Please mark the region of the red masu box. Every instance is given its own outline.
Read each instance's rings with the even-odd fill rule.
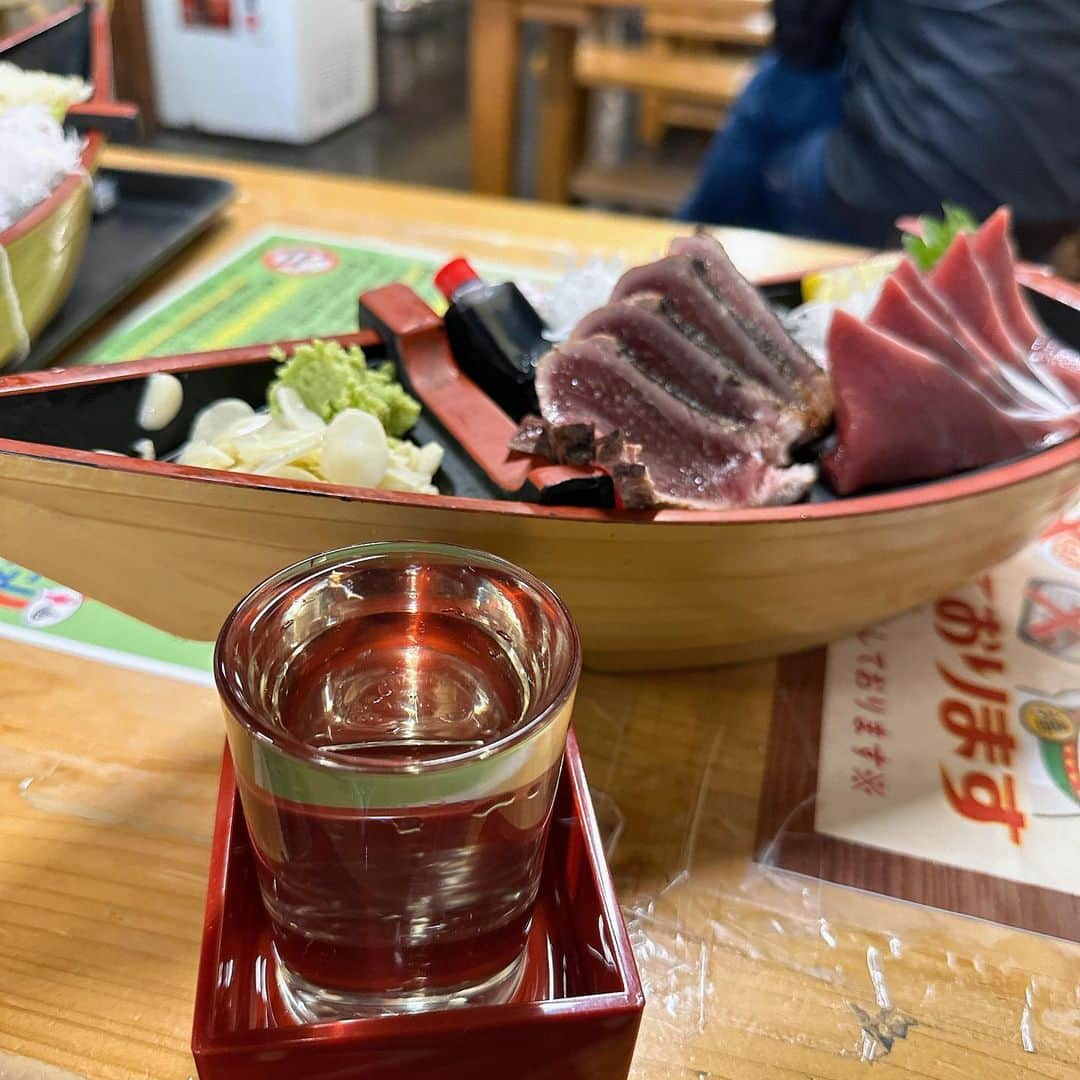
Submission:
[[[223,761],[195,1007],[192,1047],[200,1080],[415,1080],[419,1077],[472,1080],[503,1075],[522,1080],[622,1080],[628,1075],[644,1001],[630,943],[609,875],[577,744],[571,731],[555,804],[540,893],[527,947],[527,969],[516,999],[503,1005],[468,1006],[450,1010],[307,1024],[297,1022],[274,1001],[276,981],[269,924],[259,896],[254,861],[228,750]]]

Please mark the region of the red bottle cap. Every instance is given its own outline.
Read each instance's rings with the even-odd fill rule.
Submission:
[[[442,267],[434,276],[435,285],[448,300],[452,300],[455,293],[465,284],[472,281],[479,280],[479,276],[475,270],[465,258],[459,257],[452,260]]]

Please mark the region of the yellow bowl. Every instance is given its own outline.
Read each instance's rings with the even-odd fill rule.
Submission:
[[[105,134],[93,130],[86,138],[78,172],[68,175],[52,192],[0,235],[0,371],[20,357],[59,309],[73,286],[85,249],[91,218],[91,182],[106,144]],[[113,70],[108,14],[103,5],[69,7],[0,41],[0,58],[20,61],[19,50],[29,47],[37,49],[27,66],[53,67],[39,57],[55,52],[60,71],[76,37],[74,28],[84,28],[88,60],[84,74],[94,87],[93,97],[82,107],[106,112],[115,105],[112,92]]]
[[[91,176],[104,141],[101,135],[92,135],[82,157],[85,173],[71,174],[46,198],[0,236],[0,269],[0,370],[14,359],[19,359],[61,306],[73,285],[85,248],[91,217]]]

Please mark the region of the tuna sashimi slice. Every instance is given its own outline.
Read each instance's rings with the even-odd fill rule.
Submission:
[[[782,417],[780,403],[771,392],[717,355],[711,354],[682,334],[664,314],[661,298],[653,295],[642,295],[607,305],[585,316],[575,329],[572,340],[580,340],[598,334],[614,337],[626,351],[629,359],[644,373],[681,399],[696,407],[736,422],[760,422],[776,430],[778,445],[786,449],[800,432],[795,417]]]
[[[721,243],[705,233],[698,233],[692,236],[675,238],[670,245],[670,254],[687,256],[700,267],[706,281],[714,293],[745,323],[755,324],[773,339],[781,350],[784,362],[793,374],[805,378],[812,378],[820,374],[820,370],[814,362],[789,336],[758,290],[737,270]]]
[[[1024,401],[1002,374],[997,364],[986,365],[910,294],[895,277],[885,280],[879,299],[867,321],[869,325],[880,329],[945,362],[1002,409],[1031,409],[1030,403]],[[1046,417],[1047,431],[1058,429],[1053,425],[1063,423],[1060,418]]]
[[[891,277],[919,304],[933,315],[971,354],[992,371],[998,371],[1000,367],[998,360],[985,342],[976,337],[932,288],[926,278],[909,259],[904,258]]]
[[[953,240],[945,254],[930,275],[930,284],[950,307],[987,346],[998,361],[1014,366],[1023,363],[1021,350],[1011,337],[986,276],[974,256],[969,237],[961,232]]]
[[[1056,398],[1059,405],[1071,406],[1075,404],[1073,397],[1049,372],[1028,367],[1027,351],[1012,338],[985,273],[975,258],[968,234],[959,233],[930,276],[930,284],[976,337],[984,342],[996,359],[1025,378],[1035,377],[1042,386]]]
[[[987,219],[972,238],[971,243],[973,253],[987,278],[1011,335],[1025,350],[1030,348],[1037,338],[1045,334],[1023,297],[1016,279],[1016,260],[1011,241],[1011,211],[1003,205]]]
[[[952,329],[957,320],[951,309],[930,286],[926,278],[910,259],[905,256],[891,275],[918,303],[928,310],[942,323]],[[991,362],[993,358],[989,352],[985,352],[986,358]]]
[[[753,431],[709,417],[669,394],[622,356],[614,339],[598,336],[562,345],[544,357],[537,366],[536,388],[544,418],[551,424],[593,423],[600,438],[618,430],[627,443],[638,445],[637,462],[644,466],[659,504],[700,509],[721,509],[793,502],[801,498],[816,476],[813,466],[776,467],[766,460],[760,439]]]
[[[840,310],[834,317],[829,336],[829,352],[836,399],[837,446],[823,460],[824,471],[834,489],[843,496],[869,487],[931,479],[1004,460],[1053,441],[1038,422],[1005,413],[954,371],[925,352]]]
[[[1037,408],[1058,411],[1065,406],[1059,395],[1047,389],[1036,375],[1019,367],[1006,367],[1000,364],[985,342],[974,335],[930,286],[926,278],[909,259],[904,258],[892,276],[921,306],[930,311],[961,345],[996,377],[1006,380],[1017,399],[1017,408]]]

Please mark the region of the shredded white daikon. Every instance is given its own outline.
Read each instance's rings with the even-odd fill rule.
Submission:
[[[44,105],[25,105],[0,114],[0,232],[4,231],[45,198],[65,176],[79,168],[82,139],[74,133],[66,134],[61,125]]]
[[[614,257],[606,259],[594,255],[585,262],[571,267],[563,277],[548,288],[540,288],[523,283],[520,287],[546,324],[545,339],[557,343],[566,340],[580,320],[586,315],[607,303],[614,287],[626,267],[620,258]]]
[[[860,319],[867,319],[881,294],[883,280],[857,290],[840,300],[812,300],[788,311],[777,310],[777,314],[785,328],[794,340],[821,365],[827,367],[827,340],[833,317],[837,310],[842,310]]]

